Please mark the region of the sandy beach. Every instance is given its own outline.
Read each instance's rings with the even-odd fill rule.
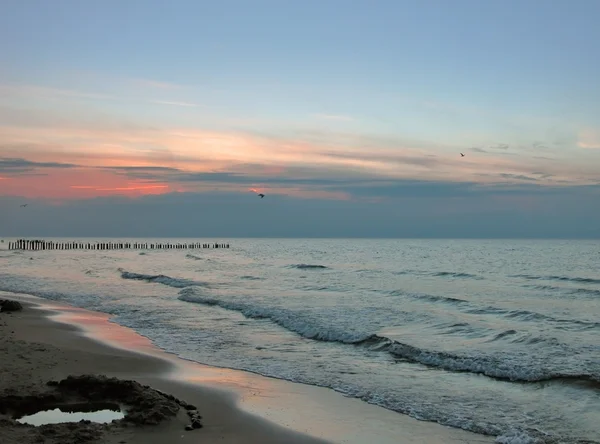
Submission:
[[[58,442],[149,443],[181,442],[200,443],[292,443],[363,442],[371,436],[371,442],[422,443],[476,443],[493,442],[492,438],[413,419],[356,400],[348,399],[330,390],[290,383],[227,369],[218,369],[181,360],[161,351],[133,331],[109,322],[108,316],[28,297],[9,296],[22,302],[23,311],[0,314],[0,396],[13,395],[25,396],[49,390],[47,381],[59,381],[71,375],[104,375],[122,380],[133,380],[168,394],[194,406],[202,418],[202,428],[185,432],[191,420],[184,407],[176,415],[154,425],[113,425],[101,428],[98,437],[75,434],[58,437],[41,434],[36,427],[16,424],[5,415],[0,417],[0,443]]]

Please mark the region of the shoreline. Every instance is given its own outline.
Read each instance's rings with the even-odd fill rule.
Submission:
[[[0,331],[8,341],[13,341],[31,352],[25,357],[6,350],[6,341],[0,343],[0,361],[9,363],[7,373],[3,363],[0,368],[6,374],[18,372],[14,380],[0,382],[0,391],[8,385],[25,391],[28,384],[39,384],[44,380],[63,378],[71,374],[99,374],[138,381],[197,406],[204,425],[202,429],[184,433],[184,419],[178,418],[151,428],[129,429],[125,442],[134,444],[167,442],[175,438],[183,442],[264,443],[360,443],[368,440],[375,443],[493,443],[494,438],[415,419],[344,396],[332,390],[266,377],[253,373],[205,365],[182,359],[155,346],[150,340],[127,328],[110,321],[110,316],[31,296],[0,292],[0,297],[20,301],[25,305],[24,311],[0,315]]]

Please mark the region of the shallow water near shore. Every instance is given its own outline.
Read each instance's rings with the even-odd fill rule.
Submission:
[[[241,369],[279,378],[332,388],[346,395],[418,418],[504,438],[503,442],[537,438],[541,442],[600,441],[597,425],[600,417],[600,278],[596,266],[600,257],[600,242],[548,241],[270,240],[233,240],[229,250],[148,252],[16,252],[0,251],[0,290],[27,293],[115,315],[114,321],[140,332],[160,347],[187,359],[212,365]]]
[[[99,406],[95,409],[78,410],[78,406],[64,406],[37,412],[30,415],[22,416],[15,420],[20,423],[27,424],[35,426],[39,426],[49,424],[57,424],[71,422],[88,421],[105,424],[110,423],[114,420],[118,420],[124,418],[124,414],[118,405],[113,405],[109,406]]]

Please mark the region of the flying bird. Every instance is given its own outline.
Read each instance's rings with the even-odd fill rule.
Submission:
[[[261,199],[264,198],[265,195],[263,193],[259,193],[259,190],[258,190],[254,188],[250,188],[249,191],[256,193]]]
[[[460,153],[461,157],[464,157],[465,155],[466,154]]]
[[[20,205],[20,207],[26,207],[29,205],[27,204],[22,204],[24,205]]]

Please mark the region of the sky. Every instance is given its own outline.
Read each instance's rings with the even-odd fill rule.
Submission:
[[[102,2],[3,0],[0,18],[0,236],[438,237],[519,237],[600,238],[600,58],[596,56],[600,42],[600,2],[594,0],[548,1],[404,0],[208,1],[107,0]]]

